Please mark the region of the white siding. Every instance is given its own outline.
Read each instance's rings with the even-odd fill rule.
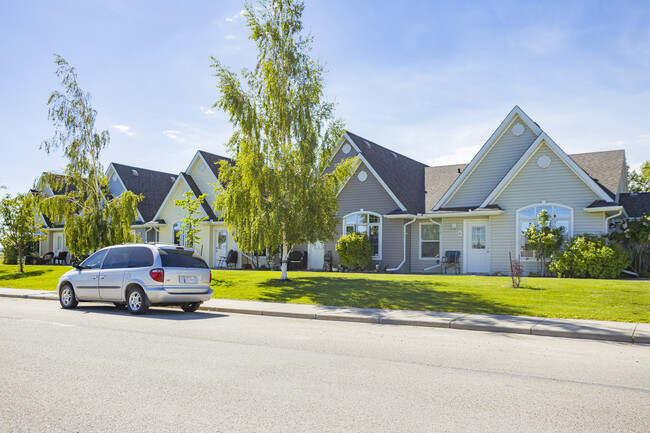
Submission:
[[[447,203],[442,206],[446,207],[479,206],[510,169],[520,158],[535,140],[537,137],[533,131],[526,126],[519,116],[515,116],[501,136],[465,180],[456,192]],[[512,127],[518,123],[524,124],[524,133],[516,137],[512,132]]]
[[[573,234],[590,233],[602,234],[604,222],[604,213],[588,213],[582,210],[599,197],[571,170],[568,165],[555,154],[546,144],[542,144],[512,181],[497,198],[494,202],[507,212],[503,215],[491,217],[491,227],[492,231],[491,271],[509,274],[509,262],[508,253],[512,252],[513,258],[518,254],[516,250],[516,237],[518,233],[516,226],[516,211],[528,205],[540,203],[544,200],[550,204],[559,204],[573,208],[574,217]],[[541,169],[537,164],[537,159],[542,155],[548,155],[551,159],[551,165],[545,169]],[[533,261],[525,263],[525,273],[534,272],[537,264]]]

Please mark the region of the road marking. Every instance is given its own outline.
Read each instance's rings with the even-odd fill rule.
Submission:
[[[57,322],[40,320],[36,319],[21,319],[21,321],[23,321],[39,323],[54,325],[66,327],[72,327],[77,325],[68,324]]]

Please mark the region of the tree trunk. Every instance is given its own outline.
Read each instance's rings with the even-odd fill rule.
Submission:
[[[18,248],[18,258],[19,270],[21,274],[24,273],[23,264],[23,258],[22,256],[23,252],[23,248],[22,241],[19,241],[17,246]]]
[[[282,272],[281,276],[281,280],[288,280],[287,272],[288,262],[289,252],[289,248],[286,244],[282,246],[282,253],[281,270]]]

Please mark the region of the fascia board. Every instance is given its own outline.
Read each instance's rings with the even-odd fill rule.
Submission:
[[[510,112],[470,162],[460,175],[434,207],[433,210],[437,210],[450,200],[455,193],[481,162],[496,142],[501,138],[507,127],[517,115],[536,135],[540,135],[544,131],[516,104]]]
[[[181,181],[185,184],[189,191],[193,191],[192,190],[188,183],[182,174],[179,174],[176,178],[176,180],[169,191],[158,210],[153,219],[155,221],[161,218],[161,213],[171,199],[175,193],[177,187]],[[203,209],[202,206],[199,206],[203,217],[208,217],[208,216]]]
[[[402,211],[406,211],[406,208],[385,183],[378,174],[375,170],[368,162],[361,152],[358,155],[359,158],[366,166],[381,185]]]

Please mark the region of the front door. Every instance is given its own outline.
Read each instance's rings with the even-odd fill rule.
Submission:
[[[323,269],[324,261],[324,246],[322,242],[319,241],[315,243],[308,245],[308,269],[321,270]]]
[[[218,230],[214,232],[214,245],[213,266],[216,267],[219,265],[219,259],[227,257],[227,230]]]
[[[55,256],[57,255],[64,250],[64,237],[63,233],[59,232],[58,232],[54,234],[54,252]]]
[[[489,242],[490,236],[490,227],[489,222],[468,222],[465,234],[466,265],[465,270],[466,273],[490,273],[490,247]]]

